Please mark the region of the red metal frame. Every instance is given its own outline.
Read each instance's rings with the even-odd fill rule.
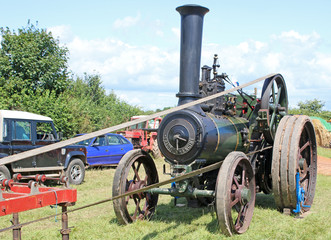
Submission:
[[[9,214],[13,214],[13,240],[21,240],[21,226],[19,223],[19,218],[18,213],[21,212],[34,209],[52,205],[58,205],[62,207],[62,228],[61,230],[62,240],[69,240],[69,235],[70,231],[68,224],[67,206],[73,206],[77,200],[77,189],[69,189],[68,180],[66,177],[58,178],[48,178],[44,175],[37,175],[33,177],[29,177],[26,179],[33,179],[26,183],[17,181],[22,179],[22,174],[15,174],[11,180],[4,179],[0,181],[0,216],[4,216]],[[62,188],[46,187],[40,184],[48,180],[55,180],[63,183],[65,187]]]
[[[58,188],[50,187],[38,187],[39,193],[31,193],[31,189],[27,186],[12,186],[10,191],[2,191],[3,200],[0,199],[0,216],[11,214],[52,205],[57,205],[65,203],[75,203],[77,200],[77,190],[75,189]]]

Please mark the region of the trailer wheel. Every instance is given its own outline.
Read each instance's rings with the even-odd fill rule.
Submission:
[[[255,178],[252,166],[244,153],[240,152],[231,152],[225,159],[219,171],[216,184],[216,212],[220,229],[225,235],[230,236],[235,233],[239,234],[243,233],[247,230],[252,219],[255,202]]]
[[[132,150],[128,152],[123,156],[118,165],[114,176],[112,193],[113,197],[123,194],[128,191],[133,191],[152,184],[158,183],[158,174],[153,160],[148,153],[142,150],[138,149],[136,150]],[[154,194],[144,193],[140,193],[118,199],[113,201],[113,205],[115,213],[120,224],[128,224],[136,220],[149,219],[151,218],[155,211],[158,199],[158,195]]]
[[[0,180],[7,179],[11,179],[11,175],[10,172],[6,166],[2,165],[0,167]]]
[[[272,168],[273,190],[275,197],[276,206],[281,212],[285,208],[296,209],[297,205],[297,189],[296,176],[299,172],[299,188],[304,190],[303,202],[300,203],[302,211],[307,211],[311,208],[304,206],[309,206],[312,204],[315,192],[317,172],[317,150],[315,132],[311,121],[308,116],[289,116],[283,119],[282,120],[276,134],[273,153],[273,166]]]
[[[66,171],[66,176],[68,177],[69,181],[70,184],[77,185],[81,184],[83,182],[85,175],[85,168],[84,164],[81,159],[76,158],[72,160],[71,160]]]

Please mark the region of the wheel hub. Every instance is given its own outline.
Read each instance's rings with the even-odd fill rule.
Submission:
[[[308,167],[307,160],[305,158],[301,158],[300,160],[299,158],[299,165],[300,169],[302,172],[306,172]]]
[[[235,192],[234,194],[235,198],[239,199],[239,201],[241,204],[245,204],[249,202],[251,200],[252,194],[251,190],[246,187],[247,186],[241,185],[238,187],[234,186],[232,187],[236,189],[232,189],[236,191]]]
[[[138,190],[146,186],[147,185],[145,181],[143,180],[139,180],[141,181],[131,181],[129,186],[128,191],[133,191]],[[143,192],[141,192],[136,194],[130,195],[130,198],[137,198],[141,199],[145,198],[145,193]]]

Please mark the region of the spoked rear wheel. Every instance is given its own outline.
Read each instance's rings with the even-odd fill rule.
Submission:
[[[301,210],[303,211],[307,211],[311,208],[304,206],[309,206],[312,204],[314,196],[316,184],[317,170],[317,160],[316,139],[313,126],[308,116],[285,116],[280,123],[276,134],[273,152],[272,179],[274,196],[277,208],[282,211],[285,208],[296,209],[297,205],[297,187],[296,176],[298,172],[300,178],[298,187],[304,190],[303,202]]]
[[[119,164],[114,175],[113,188],[113,197],[123,194],[128,191],[133,191],[158,182],[158,174],[153,159],[147,153],[139,149],[137,150],[133,150],[124,155]],[[115,213],[120,224],[127,224],[140,219],[150,219],[154,213],[158,199],[158,195],[143,192],[114,200],[113,203]]]
[[[252,219],[255,202],[255,179],[252,167],[248,159],[244,153],[240,152],[231,152],[225,159],[219,171],[216,186],[216,210],[219,226],[221,230],[225,235],[230,236],[233,234],[239,234],[243,233],[247,230]]]

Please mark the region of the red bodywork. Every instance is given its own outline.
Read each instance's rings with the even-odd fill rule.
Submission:
[[[57,205],[69,203],[75,203],[77,200],[77,190],[75,189],[62,188],[48,187],[37,187],[39,191],[34,193],[30,194],[31,190],[27,185],[22,186],[18,185],[18,186],[15,185],[10,187],[11,188],[5,191],[1,190],[2,198],[0,197],[0,216],[16,213],[33,209],[57,204]]]
[[[118,131],[117,133],[122,135],[130,141],[131,141],[135,149],[142,149],[147,152],[149,152],[153,150],[153,145],[156,139],[157,135],[157,130],[162,120],[163,119],[158,117],[151,120],[128,127],[125,131]],[[144,116],[137,116],[131,118],[131,121],[142,117]]]

